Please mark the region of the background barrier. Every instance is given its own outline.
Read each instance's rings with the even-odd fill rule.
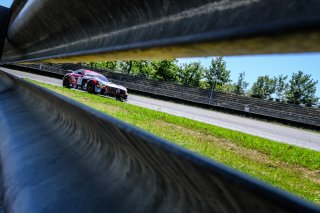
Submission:
[[[316,129],[320,127],[320,109],[316,109],[311,107],[305,107],[293,104],[282,103],[254,98],[246,96],[237,95],[220,92],[214,92],[212,97],[210,100],[210,90],[198,88],[182,86],[168,82],[158,81],[146,79],[138,76],[132,76],[111,71],[92,69],[104,74],[115,83],[124,86],[130,90],[165,97],[167,97],[199,104],[217,107],[223,109],[235,110],[246,114],[263,116],[284,121],[293,122],[298,125],[307,125]],[[20,67],[30,68],[56,74],[58,74],[60,78],[68,72],[68,69],[63,69],[64,65],[34,64],[29,64],[21,65],[23,64],[17,66]],[[75,65],[70,67],[74,70],[85,67]]]

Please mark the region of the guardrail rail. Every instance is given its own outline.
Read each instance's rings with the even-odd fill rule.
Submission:
[[[288,103],[268,101],[250,97],[231,94],[215,91],[210,100],[210,90],[206,89],[192,87],[188,87],[167,82],[146,79],[138,76],[132,76],[117,72],[93,69],[94,70],[103,74],[113,81],[114,83],[122,85],[132,91],[136,91],[148,94],[156,95],[205,105],[217,107],[223,109],[229,109],[251,115],[257,115],[279,120],[292,122],[302,126],[307,125],[316,129],[320,127],[320,109],[316,109],[309,107],[305,107]],[[62,68],[64,65],[34,64],[22,64],[17,66],[18,67],[33,68],[31,69],[57,74],[61,77],[69,71]],[[85,68],[90,69],[90,68],[74,65],[78,68]]]
[[[187,212],[302,212],[320,212],[319,207],[263,183],[234,170],[183,149],[134,127],[67,98],[4,73],[0,72],[0,130],[1,183],[0,210],[8,212]],[[58,63],[100,60],[118,60],[210,55],[235,55],[268,53],[311,52],[320,51],[320,2],[316,0],[241,0],[237,1],[185,0],[126,1],[84,0],[14,0],[11,9],[1,7],[0,26],[2,48],[1,63]]]

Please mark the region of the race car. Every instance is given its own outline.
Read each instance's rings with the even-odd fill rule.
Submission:
[[[107,95],[108,96],[114,97],[118,100],[123,101],[123,100],[127,100],[128,95],[127,90],[126,88],[120,85],[117,85],[111,82],[103,75],[99,73],[90,70],[82,69],[78,69],[80,70],[73,71],[67,74],[63,77],[63,86],[67,88],[74,88],[78,89],[85,90],[90,93],[95,94]]]

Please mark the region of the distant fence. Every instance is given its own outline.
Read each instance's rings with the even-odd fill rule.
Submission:
[[[171,83],[146,79],[142,77],[123,74],[110,71],[100,70],[95,70],[104,74],[116,84],[120,84],[128,88],[128,89],[151,94],[161,96],[208,105],[253,114],[279,119],[320,127],[320,110],[309,107],[305,107],[292,104],[263,100],[255,98],[219,92],[214,92],[212,97],[209,101],[210,94],[210,90],[179,85]],[[24,67],[31,68],[62,75],[63,75],[69,72],[62,66],[42,64],[29,64],[27,65],[18,65]]]

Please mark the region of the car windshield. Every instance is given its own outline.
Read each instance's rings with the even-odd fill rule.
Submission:
[[[93,76],[96,78],[100,80],[105,82],[109,82],[109,80],[104,76],[96,75],[98,76]]]
[[[91,77],[95,78],[100,81],[109,82],[109,81],[105,76],[93,74],[90,73],[89,75],[89,73],[87,74],[85,75]]]

